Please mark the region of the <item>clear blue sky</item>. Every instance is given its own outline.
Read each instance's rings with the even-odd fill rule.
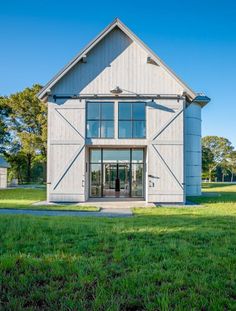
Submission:
[[[146,43],[191,87],[196,91],[205,93],[213,100],[203,111],[203,135],[217,135],[227,137],[236,147],[236,101],[235,97],[236,87],[236,1],[230,0],[219,1],[221,0],[147,1],[131,1],[125,0],[111,1],[35,0],[0,1],[0,95],[7,95],[20,90],[35,83],[45,84],[62,67],[89,41],[117,16]]]

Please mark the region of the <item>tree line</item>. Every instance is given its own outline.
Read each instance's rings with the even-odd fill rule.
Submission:
[[[18,179],[19,183],[28,182],[46,182],[46,165],[47,143],[47,109],[46,105],[37,99],[36,95],[42,87],[37,84],[25,89],[21,92],[18,92],[9,96],[0,96],[0,154],[3,154],[11,166],[9,173],[9,179]],[[212,136],[207,136],[202,138],[202,178],[211,181],[215,180],[228,181],[233,181],[236,176],[236,153],[230,141],[224,137]]]
[[[28,182],[44,182],[46,179],[46,163],[47,141],[47,109],[46,105],[37,99],[36,94],[43,88],[37,84],[29,88],[27,88],[20,92],[18,92],[9,96],[0,96],[0,153],[2,153],[11,166],[9,173],[9,179],[18,179],[19,183]]]
[[[236,174],[236,151],[231,142],[227,138],[215,136],[207,136],[202,138],[202,175],[203,179],[207,179],[210,182],[214,180],[219,181],[229,181],[233,182]]]

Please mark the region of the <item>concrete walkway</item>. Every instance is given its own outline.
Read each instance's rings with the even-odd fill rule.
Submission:
[[[119,217],[131,217],[133,214],[131,209],[129,208],[104,208],[106,209],[102,209],[98,212],[74,211],[60,211],[38,210],[33,210],[27,209],[29,210],[11,209],[0,209],[0,215],[23,215],[44,216],[66,216],[93,217],[108,217],[112,218]]]
[[[143,200],[125,199],[114,199],[110,198],[106,199],[102,199],[89,199],[89,200],[85,202],[73,203],[59,203],[43,201],[36,202],[31,205],[38,206],[60,206],[67,205],[86,206],[94,206],[99,207],[102,209],[110,209],[114,210],[116,209],[120,210],[124,209],[128,209],[136,207],[155,207],[155,203],[148,203]]]

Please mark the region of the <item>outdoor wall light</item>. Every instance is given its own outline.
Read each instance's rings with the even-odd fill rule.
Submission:
[[[151,64],[154,65],[159,66],[159,65],[152,57],[148,56],[147,59],[147,64]]]
[[[109,91],[113,94],[118,95],[122,93],[123,91],[118,85],[117,87]]]

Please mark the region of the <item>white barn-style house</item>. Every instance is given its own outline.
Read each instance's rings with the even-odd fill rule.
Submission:
[[[201,109],[211,100],[206,96],[195,93],[148,47],[126,26],[119,19],[115,19],[43,88],[37,97],[48,104],[48,147],[47,200],[57,202],[83,202],[93,198],[114,198],[111,200],[130,198],[151,202],[168,203],[185,203],[187,195],[201,195]]]

